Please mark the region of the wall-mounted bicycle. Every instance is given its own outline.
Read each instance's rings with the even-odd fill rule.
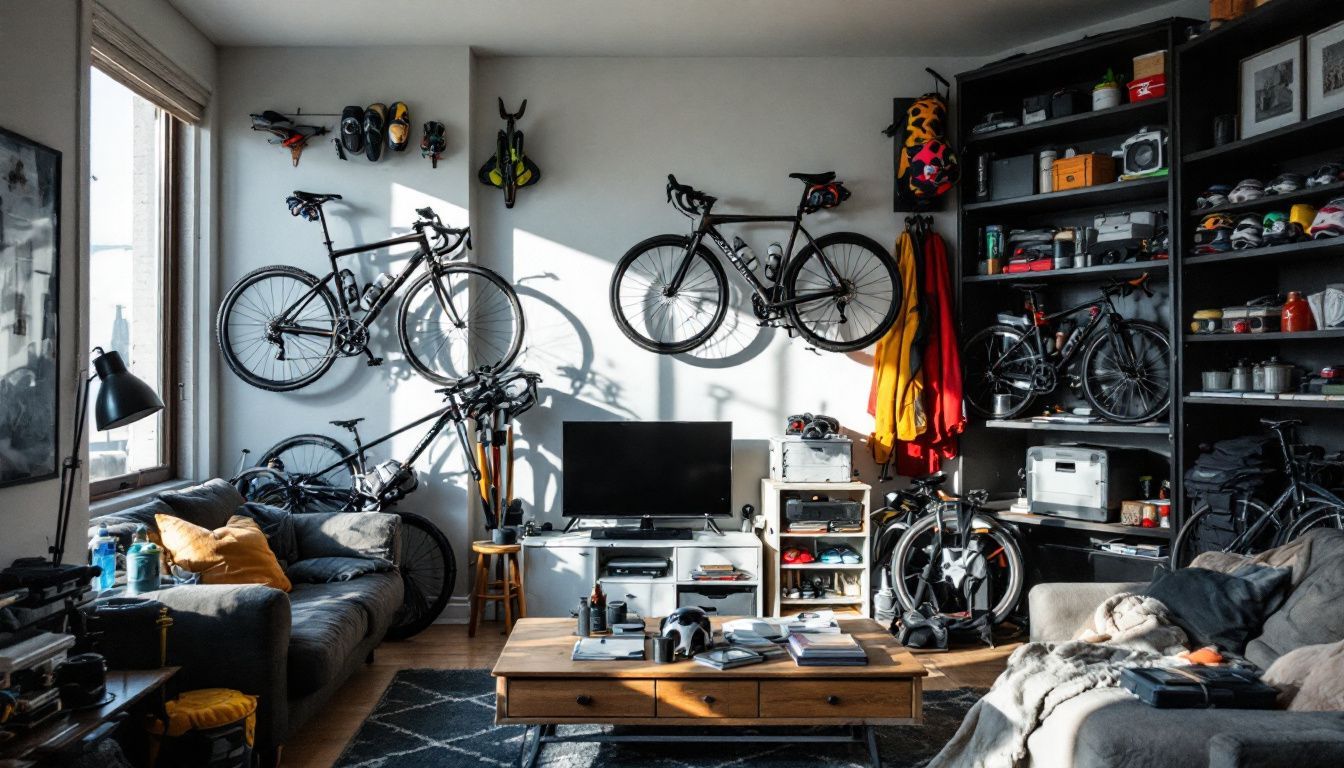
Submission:
[[[320,223],[332,270],[321,278],[297,267],[278,265],[256,269],[235,283],[224,297],[217,315],[217,340],[227,365],[248,384],[271,391],[291,391],[320,379],[338,357],[366,356],[370,366],[383,363],[369,348],[370,327],[409,282],[397,316],[398,337],[406,359],[416,371],[438,384],[446,384],[480,366],[502,371],[518,356],[524,333],[524,320],[518,297],[508,282],[487,267],[458,261],[471,246],[469,228],[457,229],[445,226],[431,208],[420,208],[412,233],[369,244],[334,250],[322,205],[342,196],[296,191],[287,201],[292,215]],[[339,258],[405,244],[419,246],[396,276],[383,273],[361,290],[353,271],[339,266]],[[409,279],[423,263],[428,267],[416,280]]]
[[[636,244],[619,261],[611,282],[609,301],[618,326],[634,344],[656,353],[673,354],[689,351],[706,342],[723,323],[729,304],[726,271],[703,241],[708,237],[751,287],[753,312],[762,326],[783,327],[821,349],[843,352],[861,349],[877,341],[892,326],[899,308],[901,280],[896,262],[887,250],[869,237],[850,232],[835,232],[815,238],[802,226],[803,215],[839,205],[849,194],[831,173],[789,175],[806,185],[794,215],[712,214],[716,199],[668,176],[667,199],[679,212],[697,222],[691,235],[658,235]],[[718,224],[791,223],[787,246],[767,256],[763,279],[755,273],[755,264],[735,250],[719,231]],[[793,249],[800,233],[805,242],[796,254]]]

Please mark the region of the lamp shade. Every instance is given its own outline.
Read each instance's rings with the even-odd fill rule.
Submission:
[[[129,372],[119,353],[115,351],[108,351],[94,358],[93,365],[100,384],[95,405],[95,423],[98,430],[106,431],[133,423],[164,409],[164,404],[158,395],[143,381]]]

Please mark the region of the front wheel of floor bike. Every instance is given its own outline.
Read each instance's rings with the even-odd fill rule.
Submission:
[[[1266,519],[1269,513],[1265,505],[1253,499],[1236,499],[1228,514],[1215,512],[1209,504],[1202,502],[1179,529],[1172,543],[1169,558],[1172,569],[1187,567],[1201,552],[1216,551],[1237,554],[1252,554],[1272,547],[1279,543],[1280,527],[1272,518]],[[1259,530],[1252,530],[1264,519]]]
[[[1166,332],[1158,325],[1143,321],[1126,320],[1119,323],[1112,333],[1105,330],[1094,337],[1084,352],[1081,364],[1084,397],[1100,415],[1113,422],[1124,424],[1136,424],[1156,419],[1168,409],[1171,397],[1171,373],[1170,344]]]
[[[294,267],[278,265],[258,269],[246,275],[231,287],[221,302],[216,321],[217,342],[228,367],[248,384],[269,391],[291,391],[304,387],[321,377],[331,366],[337,353],[335,338],[337,315],[335,298],[315,275]]]
[[[610,308],[618,326],[627,338],[643,349],[662,354],[677,354],[696,348],[709,339],[723,322],[728,306],[727,278],[724,269],[715,256],[703,244],[688,256],[689,238],[678,235],[660,235],[645,240],[632,247],[619,261],[613,275],[609,293]],[[688,259],[685,274],[676,293],[670,292],[669,286],[682,264]]]
[[[404,589],[403,603],[396,613],[387,634],[387,639],[398,640],[409,638],[421,632],[439,617],[452,595],[456,577],[456,563],[449,540],[435,524],[423,517],[410,513],[397,513],[401,520],[398,566]]]
[[[919,518],[902,536],[892,555],[892,584],[903,611],[916,610],[915,597],[936,542],[945,558],[934,564],[924,598],[941,614],[950,615],[968,610],[967,598],[944,576],[951,576],[943,567],[949,556],[957,563],[974,548],[987,567],[993,604],[992,615],[994,624],[1004,621],[1017,606],[1023,592],[1025,569],[1021,551],[1011,532],[988,516],[976,515],[972,520],[972,530],[967,550],[958,549],[960,525],[956,510],[945,510]]]
[[[793,302],[786,305],[786,313],[790,322],[803,338],[820,349],[836,352],[856,351],[875,343],[891,328],[901,307],[902,280],[896,261],[887,250],[871,238],[850,231],[823,235],[801,250],[789,263],[782,280],[786,300]],[[799,301],[810,295],[822,296],[813,300]],[[829,291],[840,291],[836,296],[823,296]]]
[[[452,263],[433,267],[413,282],[401,304],[398,320],[399,339],[408,362],[422,375],[438,384],[448,384],[483,366],[497,372],[508,368],[521,350],[525,328],[524,318],[516,291],[501,276],[489,269],[475,264]]]

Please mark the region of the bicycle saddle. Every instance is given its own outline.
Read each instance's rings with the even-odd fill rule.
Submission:
[[[790,178],[797,179],[808,185],[819,184],[824,184],[833,181],[836,177],[834,170],[820,173],[793,173],[789,174]]]
[[[1047,283],[1014,283],[1011,287],[1015,290],[1026,293],[1027,292],[1034,292],[1042,290],[1047,287]]]
[[[938,473],[924,478],[913,479],[912,484],[918,487],[933,489],[941,486],[947,482],[947,475],[942,472]]]
[[[305,203],[317,205],[320,205],[328,201],[342,199],[341,194],[323,193],[315,193],[295,190],[292,195]]]
[[[1271,430],[1277,430],[1288,427],[1298,426],[1302,424],[1301,419],[1293,419],[1281,420],[1265,419],[1263,418],[1259,420],[1261,424]]]
[[[333,426],[344,429],[351,430],[358,424],[365,420],[362,417],[360,418],[345,420],[334,420],[330,422]]]

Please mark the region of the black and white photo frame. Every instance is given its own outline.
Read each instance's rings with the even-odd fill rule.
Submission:
[[[1294,124],[1302,120],[1304,95],[1303,38],[1296,38],[1240,61],[1239,91],[1241,138],[1245,139]]]
[[[1306,117],[1310,119],[1344,108],[1344,21],[1307,36],[1305,59],[1307,92]]]

